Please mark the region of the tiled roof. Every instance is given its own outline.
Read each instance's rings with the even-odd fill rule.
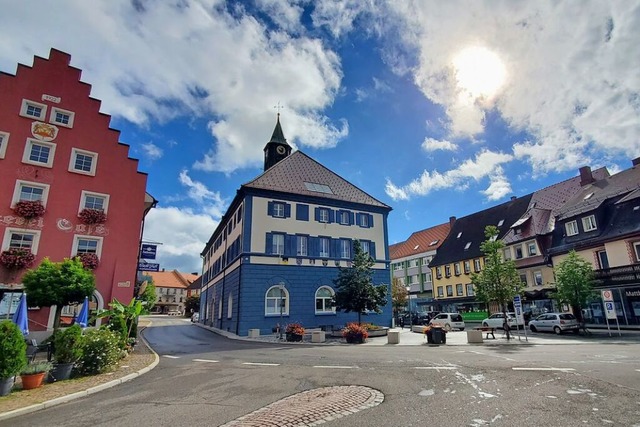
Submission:
[[[185,289],[199,277],[197,274],[184,273],[178,272],[176,269],[171,271],[151,272],[145,272],[145,275],[151,276],[154,284],[156,287],[175,288],[183,288]]]
[[[486,226],[491,225],[498,227],[499,231],[498,239],[502,239],[516,221],[523,216],[529,205],[533,194],[529,194],[522,197],[513,199],[497,206],[460,218],[456,220],[447,237],[438,250],[429,266],[437,266],[484,256],[480,248],[481,243],[487,239],[484,234]]]
[[[434,250],[440,247],[450,230],[450,223],[448,222],[433,227],[412,233],[410,237],[405,241],[389,246],[390,259],[395,260],[410,256],[415,254],[419,254]]]
[[[331,199],[391,209],[389,206],[377,200],[308,156],[300,151],[296,151],[279,162],[248,183],[244,184],[242,188],[262,189],[286,193]],[[305,183],[326,186],[330,189],[330,192],[313,191]]]

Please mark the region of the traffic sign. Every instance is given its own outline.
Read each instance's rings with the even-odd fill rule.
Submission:
[[[604,302],[613,302],[613,295],[611,290],[603,290],[601,291],[602,295],[602,298]]]
[[[607,319],[617,319],[616,311],[615,309],[614,302],[610,301],[606,301],[604,305],[605,307],[606,315]]]

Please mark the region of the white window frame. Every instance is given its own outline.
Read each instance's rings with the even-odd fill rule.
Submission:
[[[284,255],[285,243],[285,236],[284,234],[274,233],[272,236],[272,254],[280,255]],[[277,239],[279,241],[276,241],[276,237]]]
[[[456,284],[456,296],[464,296],[464,288],[463,284],[459,283],[460,284]]]
[[[280,306],[282,298],[284,299],[284,306],[282,310],[282,315],[289,316],[289,292],[287,288],[277,285],[269,287],[265,294],[265,316],[280,316]],[[272,307],[269,306],[269,301],[275,301],[275,305]],[[271,296],[269,295],[272,290],[278,291],[276,292],[278,293]],[[283,295],[279,292],[283,291]],[[285,327],[282,324],[281,327]]]
[[[33,101],[25,99],[23,99],[20,111],[20,116],[32,119],[38,119],[44,121],[46,120],[47,105]],[[40,115],[36,116],[27,114],[27,110],[29,106],[38,107],[42,109]]]
[[[453,285],[446,285],[446,291],[447,297],[452,297],[454,296]]]
[[[72,148],[68,170],[69,172],[74,173],[91,176],[95,176],[97,167],[98,157],[98,153],[80,149],[76,148]],[[79,170],[75,168],[76,159],[78,155],[82,155],[93,158],[90,171]]]
[[[296,252],[298,256],[307,256],[308,254],[308,236],[304,235],[297,235],[296,238]]]
[[[319,222],[324,223],[328,223],[329,221],[329,210],[326,208],[320,208],[319,213]]]
[[[445,277],[447,278],[451,277],[451,266],[449,265],[445,265]]]
[[[576,220],[573,220],[566,223],[565,222],[565,227],[566,235],[569,236],[573,236],[578,234],[579,233]]]
[[[634,242],[633,245],[634,250],[636,258],[636,260],[634,261],[640,262],[640,242]]]
[[[469,274],[471,271],[470,261],[467,260],[463,262],[464,272],[465,274]]]
[[[41,202],[45,208],[48,200],[49,188],[50,186],[47,184],[37,183],[28,181],[20,180],[16,180],[13,196],[11,204],[11,208],[14,208],[15,206],[20,200],[21,191],[24,186],[37,188],[41,188],[43,191]]]
[[[582,219],[583,230],[586,232],[597,230],[597,223],[595,217],[595,215],[588,215],[590,216],[584,217]]]
[[[0,159],[4,158],[6,153],[6,149],[9,141],[10,133],[6,132],[0,131]]]
[[[475,272],[480,272],[481,270],[481,264],[479,259],[475,259],[474,262],[474,268]]]
[[[503,258],[506,262],[506,260],[511,260],[512,258],[511,247],[508,247],[503,249]]]
[[[49,118],[49,123],[50,123],[68,128],[73,128],[74,119],[75,113],[73,112],[56,107],[52,107]],[[69,116],[69,123],[65,124],[64,122],[56,121],[56,117],[58,113],[65,114]]]
[[[285,204],[281,202],[274,202],[273,205],[273,217],[278,218],[285,218]]]
[[[36,165],[41,167],[52,168],[54,160],[56,148],[56,144],[51,142],[47,142],[32,138],[27,138],[23,155],[22,162],[26,164]],[[47,146],[50,150],[48,158],[46,163],[31,160],[30,157],[32,149],[34,145]]]
[[[454,274],[457,276],[461,274],[460,263],[458,262],[459,263],[454,263]]]
[[[369,241],[360,241],[361,248],[363,252],[369,255],[371,255],[370,250],[371,250]]]
[[[343,259],[351,259],[351,240],[341,239],[340,242],[340,257]]]
[[[441,298],[444,297],[444,287],[442,286],[438,286],[437,289],[437,297]]]
[[[536,286],[543,286],[544,282],[543,278],[542,271],[538,270],[532,272],[533,281],[533,285]],[[539,277],[540,280],[539,284],[537,279]]]
[[[537,246],[535,241],[530,241],[526,243],[527,249],[527,256],[532,257],[532,256],[536,256],[538,255]]]
[[[80,206],[79,204],[78,214],[84,209],[86,208],[87,197],[89,196],[99,198],[104,198],[103,211],[106,215],[108,212],[110,196],[109,194],[100,193],[83,190],[81,192]]]
[[[330,304],[332,299],[335,294],[335,292],[331,287],[327,286],[321,286],[315,291],[314,306],[315,314],[335,314],[336,310],[335,307]],[[330,297],[322,296],[319,297],[318,294],[322,290],[328,290],[331,296]],[[323,308],[318,310],[317,304],[319,299],[321,299],[323,303]]]
[[[469,296],[475,296],[475,294],[473,284],[469,283],[465,285],[466,291],[466,295]]]
[[[361,213],[360,216],[359,226],[362,227],[368,227],[369,225],[369,219],[368,214]]]
[[[10,249],[11,236],[13,233],[20,234],[29,234],[34,236],[33,239],[31,249],[30,249],[32,254],[36,255],[38,251],[39,243],[42,231],[38,230],[19,228],[6,228],[2,244],[2,250],[4,251]]]
[[[339,223],[342,225],[349,225],[349,212],[345,211],[340,211],[339,214]]]
[[[92,240],[98,242],[96,249],[96,254],[99,260],[101,257],[103,242],[103,237],[90,235],[82,235],[76,234],[75,236],[74,234],[72,249],[70,256],[73,257],[77,255],[78,246],[80,240]]]
[[[331,242],[329,238],[325,237],[320,237],[319,240],[319,257],[326,258],[330,257],[330,250]],[[324,247],[324,243],[326,243],[326,248]]]
[[[524,250],[522,246],[522,244],[519,244],[514,246],[514,256],[516,260],[523,259],[524,257]]]

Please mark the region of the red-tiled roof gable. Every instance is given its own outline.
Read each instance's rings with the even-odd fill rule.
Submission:
[[[178,272],[176,269],[171,271],[153,272],[146,272],[145,275],[151,276],[154,284],[156,287],[175,288],[183,288],[185,289],[199,277],[198,275],[194,274]]]
[[[415,232],[405,241],[389,246],[390,258],[392,260],[403,258],[415,254],[426,253],[424,252],[435,250],[439,247],[447,236],[450,230],[450,223],[448,222],[430,228]]]

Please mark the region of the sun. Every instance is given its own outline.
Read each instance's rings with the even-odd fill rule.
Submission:
[[[494,96],[502,86],[506,79],[506,69],[503,62],[497,54],[483,47],[474,46],[466,48],[459,52],[453,59],[456,80],[459,88],[465,90],[473,99],[482,98],[490,98]]]

